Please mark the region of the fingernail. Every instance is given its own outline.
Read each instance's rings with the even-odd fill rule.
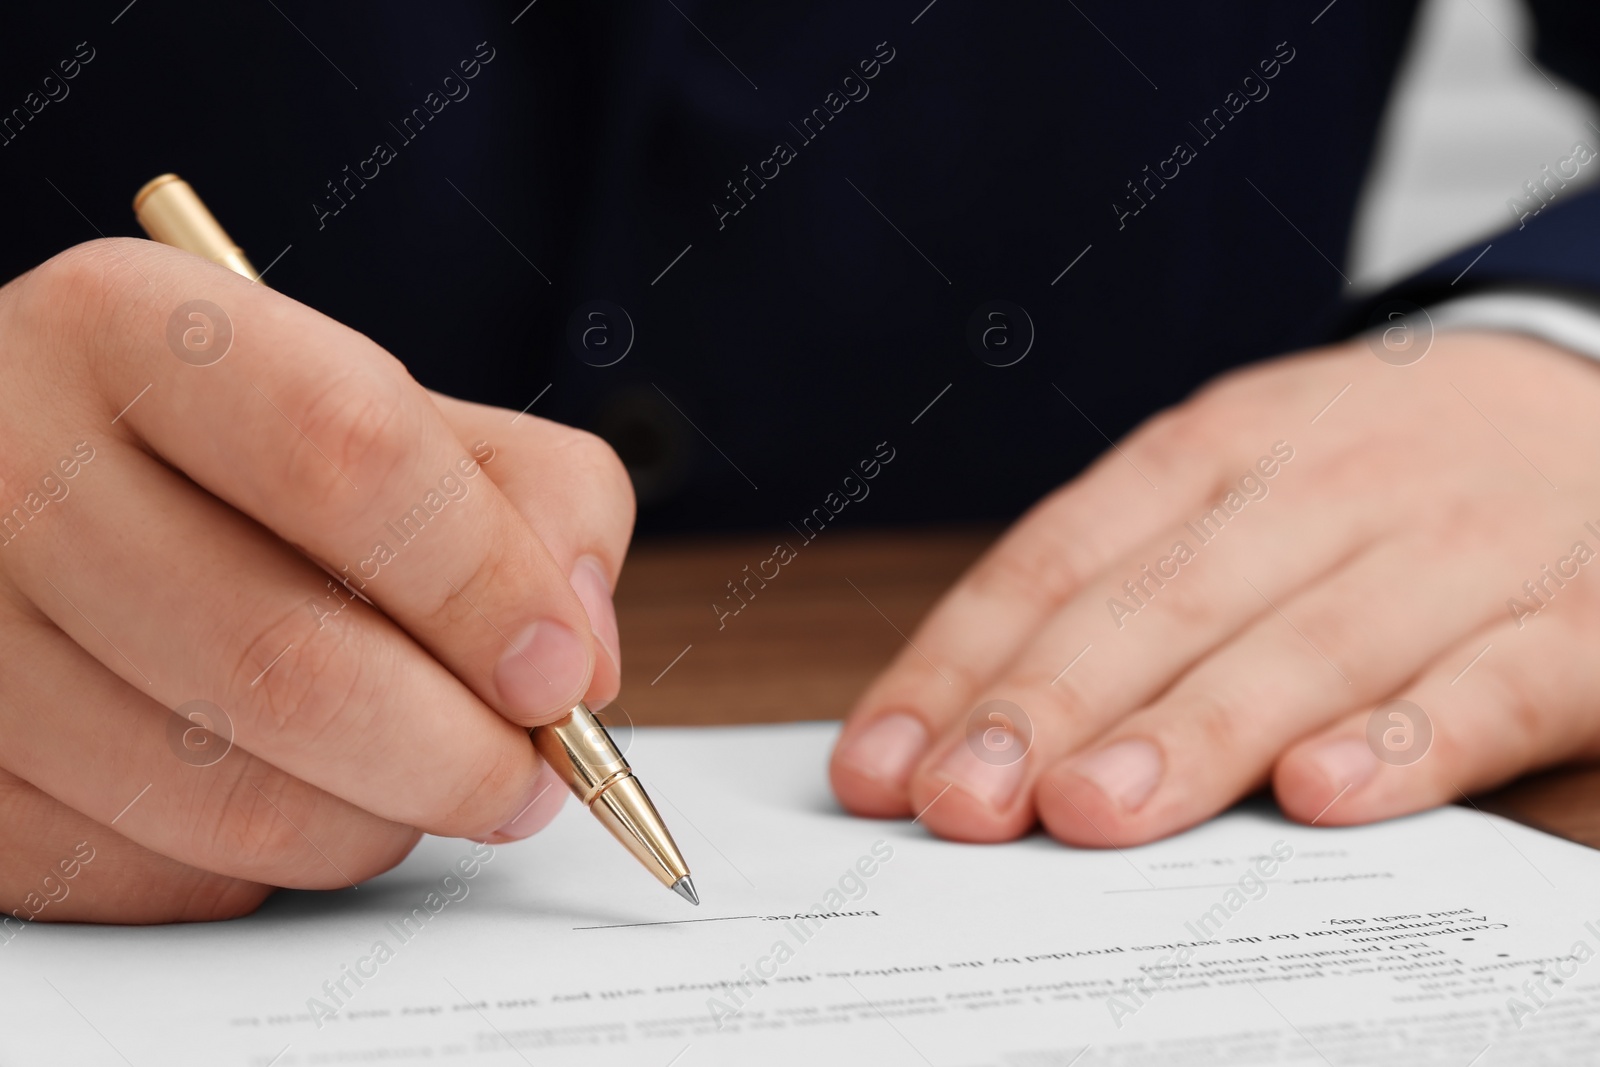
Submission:
[[[997,813],[1007,809],[1017,794],[1026,772],[1026,753],[1005,762],[993,763],[979,757],[965,740],[957,744],[936,768],[935,775],[972,796],[981,803]]]
[[[903,785],[926,746],[928,734],[919,718],[905,713],[893,713],[879,719],[854,736],[841,747],[838,756],[839,761],[867,777],[892,786]]]
[[[1329,742],[1310,752],[1307,757],[1320,769],[1337,791],[1359,786],[1371,778],[1377,767],[1377,761],[1369,745],[1363,740],[1348,738]]]
[[[501,657],[495,671],[495,682],[502,699],[512,711],[529,716],[538,716],[571,705],[580,699],[590,677],[592,666],[590,655],[582,639],[568,627],[556,620],[540,620],[523,631]]]
[[[569,578],[572,587],[586,611],[591,629],[603,651],[609,656],[620,678],[620,641],[611,585],[602,564],[592,556],[582,556],[575,564]],[[592,710],[597,710],[604,702],[590,704]]]
[[[515,841],[528,837],[542,829],[552,821],[562,808],[568,789],[548,764],[541,762],[540,769],[518,814],[491,836],[491,843]]]
[[[1089,780],[1111,800],[1127,812],[1135,811],[1147,801],[1160,780],[1163,768],[1161,754],[1152,743],[1137,738],[1117,742],[1100,750],[1068,761],[1066,765],[1069,770]]]

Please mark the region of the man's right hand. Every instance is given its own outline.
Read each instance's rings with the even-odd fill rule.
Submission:
[[[52,920],[148,922],[226,918],[251,912],[274,887],[343,888],[393,866],[424,832],[501,842],[528,836],[553,818],[567,790],[536,757],[525,728],[560,718],[576,700],[606,701],[618,692],[620,659],[610,598],[631,532],[634,505],[625,470],[598,438],[545,420],[432,395],[371,340],[284,296],[188,254],[139,240],[109,239],[71,249],[0,289],[0,340],[7,363],[0,396],[0,742],[0,906],[7,915]]]

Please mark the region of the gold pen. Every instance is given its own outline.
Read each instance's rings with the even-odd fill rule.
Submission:
[[[529,730],[534,747],[613,836],[661,882],[693,905],[700,904],[688,867],[660,815],[606,730],[582,701],[561,721]],[[138,220],[152,240],[200,255],[257,283],[259,274],[186,182],[174,174],[164,174],[145,184],[132,202]]]

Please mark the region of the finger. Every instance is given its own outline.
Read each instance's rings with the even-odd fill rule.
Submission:
[[[1454,646],[1397,696],[1406,704],[1388,702],[1352,713],[1283,754],[1271,776],[1280,805],[1291,818],[1320,825],[1354,825],[1424,810],[1506,782],[1520,774],[1565,761],[1600,756],[1600,718],[1596,718],[1593,694],[1600,690],[1600,658],[1593,655],[1599,615],[1592,604],[1565,611],[1558,600],[1521,630],[1509,619],[1484,628]]]
[[[184,864],[244,880],[294,888],[336,888],[361,881],[393,866],[409,852],[419,835],[412,827],[384,820],[282,772],[234,745],[230,717],[211,704],[186,704],[195,720],[181,718],[111,673],[47,621],[0,608],[0,731],[7,741],[0,753],[0,766],[70,807],[148,849]]]
[[[491,480],[477,477],[494,448],[486,442],[464,450],[430,398],[395,359],[363,336],[271,290],[186,254],[142,241],[112,241],[73,250],[32,271],[20,286],[17,318],[31,342],[43,350],[82,351],[99,381],[107,421],[139,394],[117,423],[202,486],[329,566],[384,610],[485,701],[515,722],[530,724],[558,717],[587,690],[593,666],[592,636],[581,603],[537,536]],[[204,367],[174,356],[182,346],[168,347],[169,319],[197,298],[214,303],[213,319],[231,321],[232,343],[220,360]],[[86,313],[62,318],[62,304],[76,304]],[[128,261],[137,262],[141,277],[127,272]]]
[[[0,910],[0,945],[26,934],[25,921],[126,923],[133,924],[208,921],[239,917],[253,912],[271,891],[271,887],[204,871],[150,852],[13,776],[0,770]]]
[[[1393,691],[1465,634],[1485,623],[1495,585],[1511,572],[1505,547],[1485,542],[1442,552],[1417,540],[1389,540],[1288,599],[1197,666],[1154,703],[1122,719],[1087,750],[1060,761],[1043,775],[1034,793],[1042,821],[1054,835],[1069,843],[1092,846],[1137,844],[1167,836],[1213,816],[1264,782],[1276,757],[1298,738]],[[1401,587],[1411,593],[1403,599],[1390,594]]]
[[[834,790],[846,807],[859,814],[888,817],[911,813],[908,780],[931,740],[948,721],[972,708],[976,693],[1029,641],[1052,611],[1126,551],[1126,545],[1144,541],[1211,496],[1218,482],[1217,464],[1193,444],[1191,419],[1174,412],[1157,416],[1067,486],[1033,508],[943,596],[896,659],[857,702],[836,745],[829,768]]]
[[[525,731],[496,714],[387,618],[363,604],[262,528],[126,444],[107,440],[74,480],[74,490],[3,550],[13,583],[61,630],[147,699],[171,709],[199,699],[219,706],[233,720],[236,744],[286,773],[388,821],[443,834],[479,837],[497,833],[524,837],[545,807],[529,807],[547,783]],[[19,684],[37,687],[21,708],[30,714],[62,707],[50,688],[81,667],[64,661],[49,675],[39,674],[30,656],[20,651],[5,661],[26,670]],[[247,810],[262,807],[254,787],[241,800]]]
[[[597,662],[586,700],[594,710],[614,699],[620,686],[620,643],[612,595],[621,569],[635,517],[634,497],[628,475],[614,451],[599,438],[586,432],[544,419],[431,393],[442,415],[462,442],[492,441],[499,452],[496,461],[483,468],[543,542],[584,606],[592,630],[605,656]]]
[[[1005,840],[1026,830],[1034,818],[1033,785],[1041,772],[1159,694],[1196,663],[1272,611],[1270,601],[1283,601],[1337,567],[1342,559],[1371,536],[1364,515],[1318,498],[1302,505],[1268,498],[1235,515],[1201,541],[1195,520],[1137,548],[1066,605],[1007,669],[978,695],[980,710],[1002,701],[1028,730],[1027,744],[1000,758],[974,744],[972,715],[955,715],[912,777],[911,794],[919,809],[950,786],[954,789],[925,817],[929,828],[942,835],[971,840]],[[1262,545],[1293,543],[1297,549],[1268,569],[1262,566]],[[1074,642],[1084,648],[1070,671],[1063,669],[1060,649]]]

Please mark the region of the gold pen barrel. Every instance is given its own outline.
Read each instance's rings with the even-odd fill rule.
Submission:
[[[168,173],[151,180],[138,191],[133,202],[134,211],[141,225],[152,240],[196,254],[228,268],[252,281],[260,279],[255,269],[189,185],[175,174]]]
[[[536,749],[603,825],[664,884],[692,900],[692,884],[687,893],[678,886],[688,881],[690,871],[654,805],[604,727],[584,704],[578,703],[565,719],[530,731]]]

